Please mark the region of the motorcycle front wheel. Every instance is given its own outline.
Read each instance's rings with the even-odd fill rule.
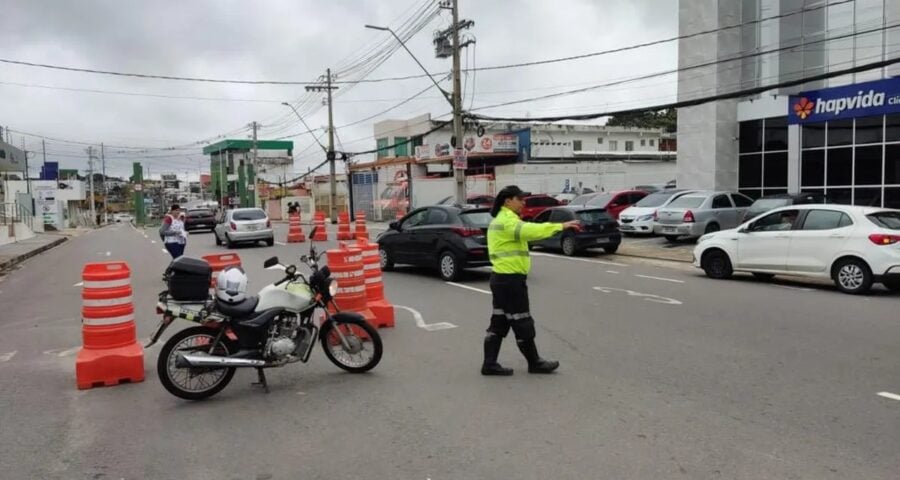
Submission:
[[[382,341],[376,329],[365,322],[357,324],[353,323],[337,324],[332,321],[327,321],[322,325],[320,335],[322,346],[328,359],[341,369],[353,373],[361,373],[371,370],[379,363],[383,353]],[[339,328],[347,342],[347,346],[343,344],[337,330]]]
[[[183,330],[175,334],[165,343],[160,352],[157,363],[158,376],[165,389],[175,396],[189,400],[201,400],[216,394],[228,385],[235,373],[235,368],[212,368],[208,367],[186,368],[178,368],[175,364],[178,353],[210,353],[210,349],[218,334],[217,330],[199,326]],[[236,351],[236,346],[224,334],[212,350],[211,355],[228,356]]]

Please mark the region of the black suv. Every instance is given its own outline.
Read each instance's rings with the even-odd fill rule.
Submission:
[[[187,211],[185,221],[185,231],[204,230],[212,231],[216,224],[213,211],[207,209],[192,209]]]
[[[818,204],[833,203],[828,200],[827,196],[821,193],[810,193],[804,192],[799,194],[779,194],[761,197],[754,202],[745,213],[742,222],[747,221],[757,216],[773,209],[785,206],[805,204]]]
[[[532,246],[561,250],[566,255],[571,256],[590,248],[603,248],[607,253],[611,254],[616,252],[621,242],[621,234],[618,227],[618,223],[602,208],[580,205],[568,205],[547,209],[535,218],[534,223],[543,223],[548,222],[561,223],[574,220],[580,221],[581,227],[580,231],[569,230],[559,233],[547,239],[531,243]]]

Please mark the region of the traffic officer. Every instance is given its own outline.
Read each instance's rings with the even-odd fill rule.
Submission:
[[[568,228],[579,229],[578,220],[564,223],[531,223],[520,220],[519,214],[524,206],[524,193],[518,186],[506,186],[496,197],[491,213],[494,218],[488,229],[488,252],[492,267],[490,285],[493,298],[493,311],[484,341],[484,361],[481,373],[485,375],[513,375],[512,369],[502,367],[497,361],[503,339],[512,327],[518,347],[528,362],[529,373],[552,373],[560,364],[556,361],[543,360],[538,354],[534,339],[536,334],[533,319],[530,313],[526,279],[530,269],[529,242],[546,239]]]

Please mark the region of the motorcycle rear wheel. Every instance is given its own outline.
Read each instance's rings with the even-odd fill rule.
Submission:
[[[208,353],[211,344],[218,334],[217,330],[199,326],[182,330],[171,337],[163,346],[158,357],[157,368],[159,378],[165,389],[175,396],[189,400],[201,400],[216,394],[227,386],[233,378],[235,371],[235,367],[221,368],[175,368],[175,361],[179,352],[188,353]],[[227,356],[234,353],[238,350],[233,342],[223,335],[213,351],[214,355]]]
[[[322,327],[320,335],[322,347],[329,360],[341,369],[353,373],[361,373],[369,371],[380,362],[383,352],[383,346],[380,336],[375,328],[365,322],[358,324],[337,324],[332,321],[327,321]],[[350,345],[350,350],[343,345],[337,332],[338,327]]]

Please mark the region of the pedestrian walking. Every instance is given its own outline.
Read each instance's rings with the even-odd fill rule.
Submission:
[[[488,228],[488,252],[492,267],[490,285],[493,298],[493,311],[484,341],[484,359],[481,374],[505,376],[514,374],[512,369],[502,367],[498,362],[499,353],[503,340],[511,328],[514,332],[518,348],[527,360],[529,373],[551,373],[558,368],[560,362],[542,359],[539,355],[534,339],[536,335],[533,317],[530,312],[527,284],[527,276],[530,270],[529,242],[546,239],[566,229],[579,229],[579,221],[571,221],[564,223],[533,223],[522,221],[518,216],[525,204],[523,198],[526,193],[516,186],[508,186],[501,190],[495,199],[491,214],[494,218]]]
[[[183,255],[186,246],[187,238],[187,234],[184,223],[184,215],[181,211],[179,205],[173,204],[168,214],[164,217],[160,229],[160,233],[166,249],[172,257],[173,261]],[[167,279],[169,272],[169,267],[164,274],[164,279]]]

